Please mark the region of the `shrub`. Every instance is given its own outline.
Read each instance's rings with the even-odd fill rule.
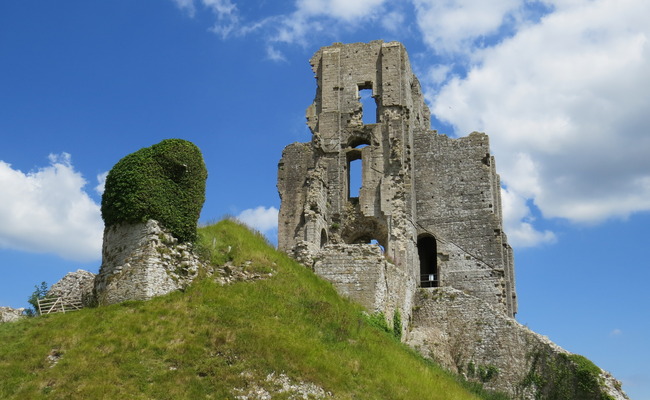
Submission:
[[[205,198],[205,186],[207,171],[200,150],[191,142],[179,139],[168,139],[149,147],[143,148],[123,158],[112,168],[107,177],[102,202],[101,211],[106,227],[125,222],[130,223],[145,222],[149,219],[155,219],[171,232],[181,242],[195,241],[196,235],[196,226]]]
[[[42,300],[42,299],[46,298],[48,291],[49,291],[47,283],[43,281],[39,286],[35,284],[35,290],[28,299],[28,302],[32,307],[25,310],[25,314],[28,316],[37,316],[39,308],[38,305],[38,300]]]
[[[401,340],[402,334],[402,324],[400,310],[396,309],[393,316],[393,335],[399,340]]]

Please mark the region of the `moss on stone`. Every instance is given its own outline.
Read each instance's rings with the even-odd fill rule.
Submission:
[[[106,228],[124,222],[130,223],[145,222],[149,219],[157,220],[181,242],[195,241],[197,223],[205,198],[205,187],[207,172],[200,149],[191,142],[179,139],[168,139],[149,147],[143,148],[123,158],[112,168],[107,177],[101,209]]]
[[[589,400],[609,400],[613,399],[605,391],[600,374],[602,370],[582,355],[561,353],[556,355],[550,354],[538,350],[529,355],[531,362],[530,369],[519,386],[524,390],[533,389],[535,399],[560,400],[574,398]]]

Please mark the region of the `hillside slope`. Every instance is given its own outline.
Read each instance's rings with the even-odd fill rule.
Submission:
[[[451,375],[422,359],[387,333],[373,325],[358,306],[338,296],[332,286],[268,245],[262,237],[231,221],[227,220],[200,230],[201,246],[205,255],[220,265],[226,264],[224,280],[244,275],[252,279],[221,285],[209,276],[197,281],[184,292],[177,292],[145,302],[129,302],[71,313],[46,316],[0,325],[0,398],[5,399],[118,399],[196,399],[201,398],[228,399],[287,398],[384,399],[477,399]],[[237,266],[244,266],[244,274],[239,273]]]

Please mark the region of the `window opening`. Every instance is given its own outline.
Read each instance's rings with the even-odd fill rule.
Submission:
[[[320,242],[320,246],[321,248],[325,246],[326,245],[328,240],[326,231],[324,230],[326,229],[322,229],[321,232]]]
[[[438,287],[439,283],[437,259],[437,246],[436,239],[431,236],[425,236],[418,239],[417,245],[420,264],[420,277],[421,287]]]
[[[372,85],[367,85],[363,86],[359,86],[359,100],[362,106],[362,122],[365,124],[373,124],[377,123],[377,104],[375,99],[373,95]]]
[[[381,250],[382,254],[386,251],[385,250],[384,246],[381,245],[377,239],[372,239],[371,241],[370,239],[370,244],[379,246],[380,250]]]
[[[363,185],[363,166],[361,149],[367,146],[366,144],[360,144],[355,149],[355,150],[348,153],[348,195],[349,199],[360,197],[360,190]]]
[[[349,163],[349,198],[359,198],[360,189],[362,184],[362,161],[360,157],[359,159],[351,160]]]

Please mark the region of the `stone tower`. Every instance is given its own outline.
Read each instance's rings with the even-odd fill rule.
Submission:
[[[464,138],[451,139],[430,129],[430,113],[424,101],[419,82],[411,70],[405,47],[397,42],[374,41],[370,43],[336,44],[320,49],[310,60],[317,82],[316,98],[307,111],[307,122],[313,135],[311,143],[295,143],[286,147],[279,165],[278,189],[282,200],[279,218],[279,247],[311,267],[334,284],[340,292],[360,302],[372,311],[381,311],[390,317],[396,309],[405,317],[410,317],[415,291],[420,287],[454,287],[479,298],[512,317],[516,312],[512,252],[502,228],[499,178],[489,151],[488,136],[475,132]],[[361,101],[366,92],[371,99],[368,104]]]

